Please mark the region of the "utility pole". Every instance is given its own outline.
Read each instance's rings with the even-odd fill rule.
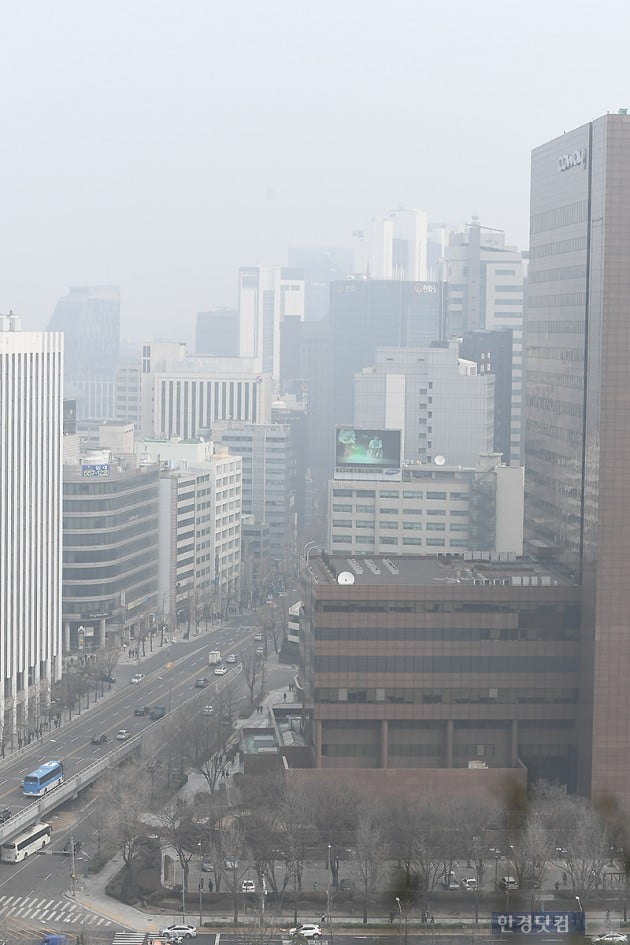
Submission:
[[[72,834],[70,837],[71,877],[71,894],[73,898],[76,896],[76,874],[75,865],[76,867],[75,858],[75,844]]]
[[[199,925],[201,928],[203,924],[202,913],[202,893],[204,886],[204,878],[202,877],[199,881]]]

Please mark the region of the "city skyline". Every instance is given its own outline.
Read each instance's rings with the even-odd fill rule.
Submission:
[[[323,3],[305,10],[280,0],[263,12],[252,1],[217,9],[193,0],[175,15],[165,3],[83,5],[67,0],[57,4],[5,10],[0,72],[12,94],[5,111],[6,167],[0,194],[7,222],[0,243],[6,268],[0,286],[0,310],[20,311],[29,329],[42,329],[67,285],[112,283],[122,286],[122,324],[134,342],[150,334],[164,335],[172,321],[211,307],[235,304],[238,266],[285,264],[288,246],[350,246],[354,230],[402,205],[459,225],[478,214],[485,225],[504,227],[512,243],[526,249],[528,226],[528,156],[533,145],[588,118],[622,106],[625,10],[614,9],[615,33],[605,28],[613,5],[604,2],[596,20],[535,2],[520,10],[492,1],[475,10],[461,1],[442,10],[397,0],[384,18],[377,7]],[[607,56],[600,70],[593,55],[605,34]]]

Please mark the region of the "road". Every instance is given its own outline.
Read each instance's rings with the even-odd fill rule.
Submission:
[[[227,676],[215,678],[207,662],[208,649],[220,649],[224,657],[233,652],[238,655],[251,645],[258,627],[245,623],[236,623],[203,636],[180,642],[158,651],[138,666],[130,662],[119,664],[115,671],[117,682],[110,693],[91,708],[26,750],[4,760],[0,768],[0,806],[8,805],[15,811],[31,802],[20,793],[19,782],[24,774],[48,758],[62,759],[70,776],[103,753],[116,748],[115,732],[124,727],[135,734],[149,728],[153,724],[145,717],[134,717],[135,706],[162,704],[173,708],[197,692],[200,707],[212,700],[214,684],[231,686],[234,703],[245,698],[245,679],[233,669]],[[32,934],[41,935],[41,931],[90,929],[90,941],[108,930],[109,942],[117,926],[108,920],[90,913],[74,903],[65,895],[71,888],[71,859],[61,853],[71,834],[83,842],[76,859],[75,871],[79,880],[96,848],[91,836],[93,828],[87,821],[89,806],[85,809],[82,798],[46,816],[53,827],[53,840],[43,853],[16,864],[0,863],[0,941],[5,938],[12,943],[30,943]],[[275,659],[266,664],[267,687],[272,689],[286,684],[292,673],[289,667],[278,664]],[[102,732],[109,736],[105,746],[91,746],[91,735]],[[205,675],[210,683],[207,689],[195,690],[194,681]],[[139,684],[130,684],[131,675],[139,671],[145,673],[145,679]]]

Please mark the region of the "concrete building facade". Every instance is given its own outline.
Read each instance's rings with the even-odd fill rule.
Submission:
[[[0,740],[3,744],[14,743],[39,717],[39,713],[50,694],[50,686],[61,676],[61,590],[62,556],[61,531],[63,402],[63,338],[60,332],[23,332],[18,317],[0,315],[0,673],[4,684],[0,692]]]

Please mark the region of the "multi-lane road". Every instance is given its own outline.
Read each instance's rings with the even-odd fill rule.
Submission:
[[[166,646],[139,663],[123,660],[114,671],[117,681],[105,697],[58,729],[0,763],[0,807],[8,806],[15,812],[33,802],[23,796],[20,787],[21,778],[43,761],[53,758],[63,761],[67,777],[71,777],[96,759],[120,745],[114,737],[122,727],[135,735],[161,724],[133,714],[137,706],[163,705],[173,710],[196,694],[200,705],[215,701],[214,686],[230,686],[233,705],[246,697],[246,683],[236,664],[226,676],[215,677],[207,659],[209,649],[220,649],[224,659],[231,651],[240,656],[251,646],[260,646],[253,638],[260,628],[252,625],[251,616],[248,623],[243,620],[188,640]],[[70,858],[61,853],[71,834],[83,841],[74,867],[80,878],[94,850],[90,837],[89,811],[78,801],[46,815],[53,828],[53,841],[44,853],[17,864],[0,863],[0,941],[4,939],[3,930],[11,930],[10,941],[30,943],[35,930],[89,928],[93,939],[99,931],[113,930],[116,926],[106,918],[92,914],[66,897],[70,887]],[[267,688],[285,684],[292,674],[289,667],[279,665],[275,660],[266,667]],[[107,742],[101,746],[91,745],[94,734],[107,734]],[[208,689],[196,690],[194,684],[199,677],[208,677]],[[131,677],[138,672],[146,674],[140,683],[131,684]]]

